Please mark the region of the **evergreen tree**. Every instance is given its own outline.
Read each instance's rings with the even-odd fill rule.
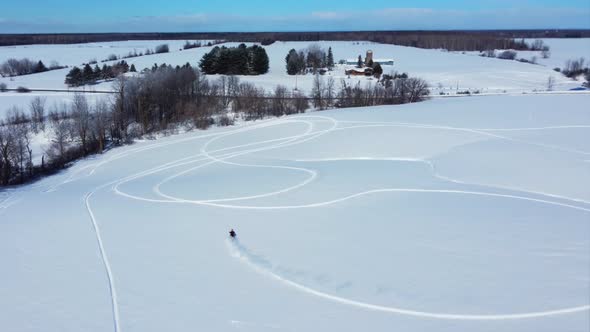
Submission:
[[[216,47],[209,52],[204,54],[201,60],[200,59],[199,67],[203,73],[208,74],[216,74],[216,63],[217,57],[216,53],[219,53],[219,47]]]
[[[35,73],[37,73],[44,72],[48,70],[46,66],[44,65],[42,61],[40,61],[35,65],[34,72]]]
[[[204,54],[199,63],[199,67],[203,73],[208,74],[250,75],[256,75],[268,72],[269,64],[269,60],[265,50],[261,47],[256,45],[248,48],[245,44],[241,44],[237,47],[228,48],[226,47],[216,47],[208,53]]]
[[[286,57],[286,66],[288,75],[295,75],[299,73],[300,71],[299,55],[295,49],[291,49]]]
[[[129,71],[129,66],[127,62],[123,60],[120,62],[120,66],[121,70],[119,70],[123,73],[125,73]]]
[[[358,58],[357,64],[357,68],[362,68],[363,66],[363,61],[361,55],[359,55]]]
[[[251,73],[252,69],[252,63],[250,55],[246,45],[242,44],[238,49],[232,52],[233,58],[233,63],[234,69],[236,74],[245,73]]]
[[[327,66],[329,70],[332,70],[334,67],[334,58],[333,54],[332,49],[330,46],[328,50],[327,61]]]
[[[378,62],[375,62],[372,68],[373,68],[373,74],[376,76],[381,76],[383,72],[383,70],[381,66]]]
[[[94,79],[93,71],[91,66],[88,64],[87,63],[84,67],[82,74],[82,80],[83,80],[82,84],[93,81]]]
[[[267,73],[269,69],[269,59],[267,54],[264,48],[254,45],[253,56],[253,74],[258,75]]]
[[[131,72],[137,72],[135,67],[134,64],[132,64],[129,70]]]
[[[93,70],[93,75],[94,79],[99,80],[97,79],[102,79],[102,72],[99,66],[97,65],[96,64]]]
[[[102,69],[102,78],[106,80],[109,79],[114,78],[114,73],[113,75],[112,67],[105,64]]]
[[[229,68],[230,63],[232,59],[232,57],[228,48],[226,47],[222,47],[218,53],[218,55],[215,60],[215,66],[213,72],[215,74],[228,74]]]
[[[74,66],[69,72],[66,76],[65,83],[70,86],[77,86],[81,84],[82,80],[82,72],[79,67]]]
[[[103,79],[107,79],[107,66],[105,63],[101,69],[101,74],[100,78]]]

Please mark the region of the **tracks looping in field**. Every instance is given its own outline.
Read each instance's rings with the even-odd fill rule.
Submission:
[[[262,121],[255,124],[224,132],[193,136],[131,149],[113,156],[105,160],[76,170],[64,181],[52,187],[50,191],[55,190],[63,185],[92,175],[102,166],[130,155],[197,139],[208,138],[197,153],[144,170],[104,184],[97,187],[85,196],[85,204],[95,232],[100,254],[107,275],[112,304],[114,330],[120,332],[119,311],[114,277],[101,235],[100,226],[91,207],[91,199],[95,193],[110,186],[115,194],[126,198],[145,202],[173,204],[191,204],[236,209],[287,209],[316,208],[338,203],[368,195],[395,192],[425,193],[471,195],[530,201],[590,212],[589,202],[579,199],[529,191],[519,191],[524,194],[461,190],[441,188],[383,188],[359,192],[325,201],[306,204],[278,206],[240,205],[239,202],[280,195],[302,188],[311,183],[318,177],[315,170],[303,167],[272,165],[263,165],[239,163],[230,159],[249,154],[305,143],[335,131],[356,128],[379,127],[403,127],[429,129],[464,131],[492,138],[539,146],[543,148],[578,154],[589,154],[584,151],[576,151],[566,148],[518,140],[497,134],[502,129],[475,129],[407,123],[371,123],[357,124],[347,127],[339,127],[339,122],[330,117],[304,115],[285,119]],[[227,197],[212,199],[192,200],[163,192],[162,185],[174,179],[212,164],[224,164],[241,167],[280,169],[303,173],[307,175],[301,182],[273,191],[237,197]],[[232,243],[231,252],[249,266],[287,285],[304,292],[335,302],[371,310],[426,318],[472,320],[502,320],[534,318],[588,311],[590,306],[586,305],[576,307],[546,311],[516,314],[488,315],[472,315],[433,313],[376,305],[348,299],[328,294],[294,282],[256,264],[246,248]],[[217,140],[237,134],[286,123],[304,123],[307,129],[299,134],[258,141],[211,150],[210,146]],[[164,178],[153,186],[152,191],[160,198],[151,198],[125,192],[120,186],[157,173],[182,167],[190,166]],[[434,165],[431,161],[419,159],[407,160],[428,164],[433,176],[449,182],[462,183],[436,173]],[[316,125],[312,119],[329,125],[324,129],[314,130]],[[526,130],[543,130],[548,128],[526,128]],[[498,190],[511,188],[493,187]],[[335,158],[334,161],[346,160]]]

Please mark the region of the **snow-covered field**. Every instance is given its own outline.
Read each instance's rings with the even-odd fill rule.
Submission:
[[[555,77],[555,90],[567,90],[580,86],[581,82],[571,80],[551,70],[555,66],[563,67],[564,59],[584,57],[590,58],[589,39],[546,41],[551,47],[552,57],[548,60],[560,63],[546,66],[479,57],[474,55],[364,42],[344,42],[322,41],[321,46],[326,49],[333,47],[335,60],[355,58],[359,55],[364,56],[369,49],[373,50],[375,58],[395,58],[395,66],[383,66],[384,72],[398,71],[426,79],[431,86],[434,94],[442,92],[451,93],[468,90],[484,93],[511,93],[530,92],[536,90],[546,90],[547,80],[551,76]],[[28,57],[32,59],[41,59],[48,64],[52,59],[69,66],[78,65],[95,58],[99,61],[111,54],[123,55],[133,50],[142,51],[167,42],[170,46],[170,53],[152,55],[126,59],[129,64],[134,64],[138,70],[151,67],[155,63],[162,64],[183,65],[188,62],[196,66],[204,53],[209,52],[212,47],[205,47],[179,51],[184,41],[128,41],[124,42],[94,43],[71,45],[35,45],[11,47],[0,47],[0,62],[12,57]],[[309,46],[311,42],[278,42],[265,47],[270,59],[270,70],[266,75],[256,76],[241,76],[242,81],[249,81],[270,91],[280,84],[307,92],[311,90],[313,79],[312,75],[294,77],[287,75],[285,67],[285,57],[290,49],[303,49]],[[68,89],[63,80],[70,69],[63,69],[38,74],[7,78],[0,78],[0,83],[5,82],[11,89],[20,86],[41,89]],[[31,97],[29,94],[0,93],[0,114],[13,104],[27,105]],[[343,78],[349,84],[374,84],[375,80],[362,77],[347,78],[342,65],[329,74],[334,77],[338,86]],[[85,88],[89,90],[109,90],[112,83],[104,83]],[[62,99],[63,95],[47,93],[48,99]],[[228,43],[227,46],[236,46],[238,43]]]
[[[580,38],[578,39],[542,39],[545,45],[549,45],[551,54],[549,58],[543,59],[539,52],[518,52],[525,58],[529,59],[533,56],[536,56],[539,64],[544,65],[550,68],[559,68],[563,69],[565,67],[565,63],[569,60],[575,60],[581,58],[585,58],[586,61],[590,61],[590,38]],[[535,42],[533,40],[525,40],[529,43]]]
[[[586,61],[590,61],[590,38],[575,38],[571,39],[559,38],[543,38],[542,41],[550,47],[550,54],[549,58],[543,58],[540,51],[517,51],[517,59],[523,58],[529,60],[535,57],[538,65],[544,66],[551,69],[556,68],[564,69],[567,60],[577,60],[583,57]],[[475,56],[479,56],[480,52],[466,52],[470,55]],[[536,39],[525,39],[525,42],[532,44]],[[504,50],[496,50],[497,54]],[[555,72],[554,76],[559,76],[559,74]]]
[[[32,185],[0,192],[0,250],[4,268],[0,274],[0,326],[3,331],[519,331],[587,331],[590,323],[590,190],[590,112],[582,108],[590,99],[587,95],[538,95],[438,99],[416,104],[315,112],[145,141],[78,162],[74,167]],[[227,232],[234,227],[240,240],[228,241]]]

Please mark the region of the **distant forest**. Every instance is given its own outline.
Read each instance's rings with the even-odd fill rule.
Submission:
[[[318,41],[322,40],[343,41],[367,41],[423,48],[441,48],[453,51],[482,51],[488,49],[511,49],[524,50],[526,46],[519,42],[514,42],[514,39],[527,38],[590,38],[590,30],[492,30],[470,31],[464,31],[355,31],[313,32],[235,32],[213,33],[113,33],[69,34],[0,34],[0,46],[35,44],[66,44],[133,40],[223,40],[231,42],[265,42],[277,40],[286,41]]]

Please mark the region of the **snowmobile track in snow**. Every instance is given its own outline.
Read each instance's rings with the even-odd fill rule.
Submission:
[[[239,259],[244,263],[259,273],[270,277],[288,286],[308,294],[341,304],[348,305],[368,310],[433,319],[458,320],[504,320],[527,319],[544,317],[582,312],[590,310],[590,305],[546,311],[514,314],[487,314],[475,315],[426,312],[394,307],[385,306],[372,304],[340,297],[316,290],[283,277],[264,266],[255,262],[253,256],[247,248],[240,244],[237,239],[233,240],[226,239],[226,242],[231,255]]]
[[[577,198],[570,198],[552,194],[492,186],[485,187],[506,190],[517,190],[524,195],[505,193],[446,189],[404,188],[383,188],[359,192],[330,200],[300,205],[278,206],[239,205],[235,202],[279,195],[301,188],[313,182],[318,177],[315,170],[301,167],[270,165],[242,164],[229,160],[236,157],[304,143],[335,131],[357,128],[384,127],[400,127],[460,131],[472,133],[491,138],[533,145],[548,149],[553,149],[565,152],[586,155],[590,152],[573,150],[561,147],[515,139],[489,132],[516,131],[520,129],[474,129],[411,123],[366,123],[350,121],[353,125],[339,128],[340,122],[330,117],[310,115],[302,115],[281,119],[266,120],[225,132],[199,135],[138,147],[116,154],[105,160],[73,171],[66,180],[49,188],[46,192],[51,192],[70,182],[91,176],[102,166],[116,160],[128,157],[134,154],[193,140],[209,138],[202,146],[198,153],[153,167],[98,186],[86,195],[84,201],[94,229],[101,258],[107,275],[112,305],[114,331],[121,332],[117,295],[113,273],[102,239],[99,223],[91,207],[91,199],[95,193],[110,186],[113,193],[129,199],[153,203],[176,204],[192,204],[234,209],[258,209],[263,210],[317,208],[343,202],[366,195],[394,192],[429,193],[484,196],[498,198],[522,200],[574,209],[590,213],[590,202]],[[188,173],[213,164],[225,164],[241,167],[284,169],[308,174],[304,180],[294,185],[270,192],[253,195],[201,200],[192,200],[165,193],[161,190],[163,184]],[[575,313],[590,310],[589,305],[545,311],[513,314],[468,315],[425,312],[377,305],[344,298],[318,291],[285,278],[253,262],[247,249],[237,244],[230,243],[231,254],[257,271],[300,291],[338,303],[376,311],[427,318],[466,320],[497,320],[526,319]],[[307,129],[301,134],[231,146],[215,150],[207,150],[212,143],[222,138],[236,134],[287,123],[304,123]],[[127,193],[121,189],[121,185],[150,175],[191,164],[198,165],[177,172],[164,178],[153,186],[152,191],[162,199],[143,197]],[[433,176],[445,181],[465,184],[469,184],[437,174],[433,162],[426,160],[407,158],[391,158],[391,160],[403,160],[428,164]],[[562,126],[560,127],[525,128],[521,130],[534,130],[580,128],[590,128],[590,126]],[[314,119],[330,125],[328,129],[315,130]],[[389,160],[367,157],[356,160]],[[352,160],[344,158],[328,159],[333,161]],[[302,162],[311,162],[323,160],[292,160]],[[524,194],[538,196],[529,197]]]

